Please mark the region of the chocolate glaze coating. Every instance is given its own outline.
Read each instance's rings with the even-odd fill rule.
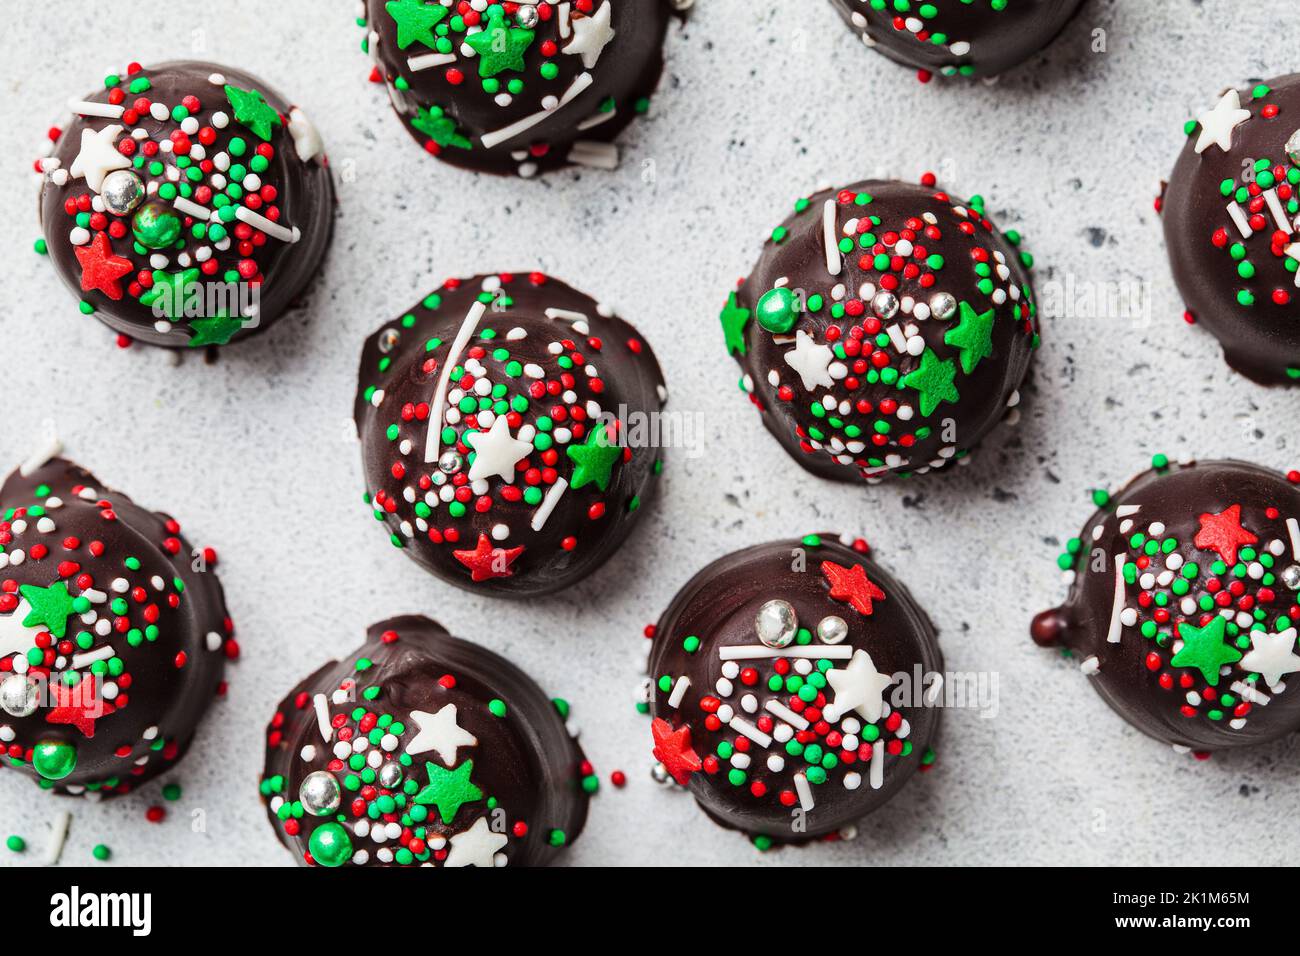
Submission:
[[[358,652],[323,666],[288,693],[269,726],[261,790],[271,823],[282,843],[306,865],[494,865],[533,866],[550,864],[580,833],[587,817],[588,797],[581,784],[585,758],[559,709],[526,674],[509,661],[477,645],[450,636],[440,625],[422,616],[400,616],[374,624]],[[304,780],[315,773],[336,781],[340,802],[336,811],[309,812],[300,798]],[[320,827],[333,836],[344,830],[347,841],[329,844],[334,854],[314,860],[311,847],[321,845]],[[317,706],[326,708],[329,739],[323,737]],[[377,841],[375,831],[384,823],[398,835]],[[384,778],[399,771],[400,781]]]
[[[680,590],[657,624],[648,662],[655,756],[679,784],[687,785],[703,810],[718,824],[781,842],[797,842],[833,833],[885,804],[932,755],[930,749],[938,730],[939,709],[895,694],[916,685],[916,667],[926,676],[921,694],[929,687],[928,675],[942,674],[942,658],[930,619],[901,585],[860,552],[829,535],[767,543],[727,555],[701,570]],[[778,654],[759,642],[754,621],[761,607],[773,600],[789,603],[803,632],[786,649],[821,648],[827,656],[808,659],[813,675],[801,692],[794,684],[781,685],[807,664],[761,654]],[[874,720],[855,709],[835,716],[834,707],[850,701],[849,687],[827,686],[822,671],[866,673],[872,668],[886,678],[906,673],[906,685],[896,679],[875,698],[884,705]],[[819,624],[829,618],[843,620],[845,636],[833,645],[819,638]],[[755,649],[756,658],[723,661],[719,652],[739,645]],[[725,707],[768,741],[754,740],[724,718]],[[808,778],[812,809],[800,814],[799,773]],[[683,677],[690,683],[674,706],[674,690]],[[846,592],[838,585],[864,573]],[[740,753],[742,767],[727,759],[732,752]],[[836,594],[856,594],[858,604]],[[792,666],[783,678],[777,667]]]
[[[317,273],[332,236],[334,207],[333,183],[317,133],[304,112],[249,73],[205,62],[174,61],[128,73],[81,101],[117,116],[87,115],[88,106],[73,104],[74,114],[46,160],[39,210],[49,255],[65,284],[110,328],[140,341],[167,347],[199,347],[243,340],[270,326],[288,309]],[[148,193],[133,209],[106,207],[101,175],[125,143],[131,143],[131,170]],[[83,136],[89,132],[102,137],[83,151]],[[158,297],[161,289],[180,289],[179,296]],[[188,97],[197,98],[197,109],[184,106]],[[212,222],[204,224],[199,210],[207,210]]]
[[[1195,320],[1219,340],[1229,366],[1260,384],[1293,384],[1300,380],[1300,332],[1296,262],[1300,255],[1294,234],[1300,210],[1295,191],[1300,175],[1300,138],[1287,150],[1288,143],[1300,130],[1300,74],[1293,74],[1224,94],[1213,110],[1201,111],[1173,170],[1161,201],[1164,233],[1175,282]],[[1224,150],[1217,137],[1224,134],[1231,148]],[[1241,113],[1232,117],[1234,94]],[[1207,132],[1202,118],[1212,125]]]
[[[654,494],[664,454],[646,425],[667,399],[663,377],[651,348],[632,326],[583,293],[541,273],[507,274],[452,280],[369,338],[363,349],[355,412],[370,503],[395,544],[437,577],[471,591],[514,597],[540,595],[567,587],[594,571],[619,547]],[[479,472],[480,440],[492,451]],[[626,439],[620,456],[609,440],[616,434]],[[440,419],[442,429],[431,433],[430,422]]]
[[[849,481],[880,478],[890,473],[923,473],[965,456],[1015,406],[1039,336],[1028,271],[1031,259],[1014,248],[1020,236],[1000,233],[977,208],[932,187],[874,180],[816,193],[802,201],[767,241],[752,274],[729,299],[721,317],[727,346],[745,373],[740,382],[762,414],[764,425],[804,468],[821,477]],[[831,215],[837,247],[828,257],[826,231]],[[948,318],[933,310],[946,295],[953,311]]]
[[[998,11],[989,0],[929,0],[924,4],[914,1],[908,11],[900,13],[892,2],[886,3],[879,0],[831,0],[841,17],[867,44],[900,64],[946,75],[991,76],[1022,63],[1052,42],[1079,9],[1083,0],[1016,0]],[[935,10],[928,18],[919,13],[923,6]]]
[[[1276,472],[1238,461],[1210,461],[1169,466],[1142,473],[1094,514],[1080,535],[1067,602],[1036,617],[1030,633],[1041,646],[1060,645],[1074,652],[1095,689],[1117,713],[1142,732],[1177,747],[1210,750],[1260,743],[1288,734],[1300,727],[1300,693],[1287,686],[1300,680],[1292,674],[1271,672],[1270,663],[1300,668],[1300,656],[1294,656],[1300,542],[1287,523],[1300,516],[1300,488]],[[1116,558],[1124,556],[1123,578],[1117,581]]]
[[[618,149],[610,144],[640,112],[657,85],[663,66],[662,48],[671,9],[669,0],[580,0],[566,5],[492,2],[473,24],[459,16],[435,13],[440,4],[418,0],[366,0],[367,45],[378,74],[385,81],[394,110],[415,139],[433,155],[456,166],[493,173],[529,176],[573,164],[613,168],[618,163]],[[486,59],[474,44],[479,26],[496,32],[506,55]],[[525,29],[534,10],[540,15],[536,23]],[[511,83],[522,84],[516,93],[509,90]]]
[[[232,628],[217,575],[197,556],[169,515],[147,511],[71,462],[56,458],[11,473],[0,491],[0,735],[9,751],[8,765],[61,793],[117,795],[168,770],[185,752],[205,711],[220,689]],[[34,760],[33,749],[52,743],[64,754],[75,751],[75,767],[63,777],[44,774],[61,760],[57,751],[48,763]],[[38,706],[25,717],[11,707],[23,674],[35,684]]]

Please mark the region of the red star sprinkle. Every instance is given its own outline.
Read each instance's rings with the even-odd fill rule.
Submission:
[[[495,578],[513,576],[511,564],[526,550],[523,546],[511,549],[493,547],[486,534],[480,533],[475,550],[458,550],[453,552],[453,556],[466,567],[471,570],[473,582],[478,582]]]
[[[655,743],[653,750],[653,756],[662,763],[667,771],[677,783],[684,786],[688,784],[691,774],[702,769],[702,761],[691,747],[689,724],[674,730],[665,719],[655,718],[652,723],[652,733]]]
[[[64,724],[73,726],[87,738],[94,738],[95,721],[116,711],[114,705],[96,693],[95,677],[88,677],[72,687],[60,682],[54,682],[51,686],[57,704],[46,714],[46,722],[53,724]]]
[[[75,254],[82,268],[81,287],[83,291],[99,290],[114,300],[122,299],[124,293],[118,280],[134,270],[131,260],[113,254],[106,233],[98,232],[90,243],[75,249]]]
[[[1229,567],[1236,565],[1238,550],[1241,546],[1258,543],[1257,536],[1241,527],[1241,506],[1236,504],[1217,514],[1204,513],[1200,515],[1201,526],[1194,540],[1195,546],[1201,549],[1216,551]]]
[[[872,600],[883,600],[887,597],[882,590],[868,579],[862,565],[855,565],[848,569],[829,561],[822,561],[821,569],[830,586],[830,595],[832,599],[849,602],[860,614],[870,616],[873,612]]]

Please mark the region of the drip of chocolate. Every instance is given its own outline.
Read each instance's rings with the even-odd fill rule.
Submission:
[[[233,630],[209,553],[192,550],[172,517],[144,510],[123,494],[107,489],[92,474],[63,459],[32,460],[9,476],[0,491],[0,738],[8,749],[7,765],[35,778],[44,788],[70,794],[120,795],[170,768],[184,753],[222,680],[226,658],[234,655]]]
[[[1010,4],[993,0],[903,0],[902,6],[889,0],[831,0],[846,23],[861,36],[865,44],[904,65],[949,76],[992,76],[1022,63],[1050,44],[1076,13],[1083,0],[1016,0]]]
[[[363,646],[344,660],[326,664],[292,690],[280,704],[269,726],[261,791],[271,823],[282,843],[304,864],[326,866],[537,866],[551,863],[580,834],[587,816],[588,800],[583,774],[591,774],[580,748],[566,727],[567,702],[548,700],[540,688],[513,663],[470,642],[451,637],[440,625],[422,616],[400,616],[372,625]]]
[[[1071,582],[1066,603],[1035,617],[1030,632],[1037,644],[1067,648],[1103,699],[1136,729],[1175,747],[1204,751],[1254,744],[1285,736],[1300,728],[1300,690],[1300,655],[1296,651],[1296,620],[1300,620],[1300,489],[1293,480],[1258,466],[1234,461],[1210,461],[1178,466],[1158,457],[1157,465],[1105,500],[1060,560]]]
[[[667,394],[655,354],[636,330],[606,307],[556,279],[535,273],[490,275],[450,281],[368,339],[363,350],[355,415],[361,439],[369,502],[395,544],[437,577],[471,591],[517,597],[545,594],[567,587],[596,570],[621,544],[654,496],[663,461],[663,436],[655,426]]]
[[[155,345],[178,348],[226,345],[268,328],[288,309],[317,273],[332,236],[335,193],[319,135],[305,113],[250,74],[209,63],[177,60],[106,77],[104,88],[70,103],[74,116],[41,164],[44,174],[39,210],[48,253],[62,279],[81,300],[81,308],[121,334]]]
[[[759,843],[803,841],[839,831],[889,801],[917,769],[930,765],[942,698],[942,658],[930,620],[905,589],[865,555],[865,542],[845,543],[827,534],[751,547],[719,559],[699,572],[679,591],[655,628],[648,666],[654,756],[664,775],[689,788],[702,809],[719,824],[746,832]]]
[[[645,112],[663,68],[662,48],[672,5],[668,0],[595,0],[557,4],[489,2],[482,10],[457,10],[421,0],[366,0],[367,47],[374,65],[373,79],[385,81],[393,107],[410,133],[429,153],[456,166],[493,173],[529,176],[570,165],[615,169],[619,158],[615,138],[635,117]]]
[[[802,198],[791,215],[771,234],[751,275],[729,298],[721,315],[726,347],[742,367],[742,385],[762,415],[765,426],[805,469],[825,479],[874,481],[892,473],[924,473],[963,458],[998,423],[1014,413],[1039,335],[1028,272],[1032,259],[1017,249],[1019,234],[999,232],[985,216],[979,197],[965,203],[936,188],[928,174],[923,185],[872,180]]]
[[[1171,174],[1161,202],[1165,238],[1174,278],[1192,319],[1220,341],[1228,365],[1260,384],[1293,384],[1300,381],[1300,329],[1295,316],[1300,289],[1299,203],[1296,192],[1300,179],[1300,74],[1293,74],[1243,89],[1229,89],[1187,125],[1188,139]]]

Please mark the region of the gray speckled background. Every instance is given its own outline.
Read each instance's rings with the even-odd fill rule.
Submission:
[[[6,385],[0,461],[18,463],[53,429],[74,457],[141,502],[177,513],[194,543],[214,545],[245,656],[176,773],[185,793],[162,826],[143,819],[160,785],[103,805],[46,798],[18,774],[0,774],[0,831],[25,835],[31,850],[0,862],[36,862],[58,811],[74,812],[64,862],[88,863],[94,842],[111,844],[116,864],[290,864],[265,821],[256,794],[264,723],[278,697],[313,666],[359,645],[365,624],[394,612],[421,611],[517,660],[549,690],[571,698],[587,751],[605,780],[572,864],[1178,863],[1211,841],[1218,863],[1255,865],[1293,859],[1300,837],[1282,824],[1300,800],[1292,743],[1195,762],[1142,737],[1109,712],[1073,666],[1028,641],[1028,618],[1064,594],[1054,557],[1088,514],[1087,488],[1118,485],[1155,453],[1239,456],[1282,468],[1295,463],[1295,393],[1263,389],[1229,373],[1210,337],[1183,324],[1151,199],[1182,143],[1181,124],[1229,83],[1297,68],[1287,1],[1093,0],[1046,56],[995,84],[917,83],[911,73],[865,50],[820,0],[701,0],[688,26],[670,30],[667,71],[649,117],[629,131],[622,169],[520,181],[472,176],[428,160],[391,115],[382,88],[369,84],[352,2],[218,0],[161,18],[158,3],[85,1],[15,7],[6,21],[0,197],[13,216],[0,238],[6,275],[0,289]],[[348,420],[361,339],[446,276],[533,266],[555,274],[620,307],[659,350],[676,410],[708,414],[706,454],[670,458],[661,500],[623,552],[584,587],[537,604],[490,603],[439,584],[392,550],[362,505],[359,458]],[[950,669],[997,673],[1001,704],[996,718],[964,710],[947,713],[938,766],[862,826],[857,841],[763,856],[649,780],[648,723],[631,705],[645,644],[641,632],[696,567],[755,541],[832,527],[863,532],[936,619]],[[997,221],[1025,232],[1049,314],[1022,423],[956,474],[869,488],[820,483],[784,457],[738,392],[715,317],[726,292],[798,194],[880,173],[912,178],[928,168],[956,193],[983,192]],[[115,348],[109,330],[82,316],[48,264],[30,251],[37,229],[31,160],[63,100],[94,88],[109,67],[195,55],[246,67],[304,106],[322,131],[339,181],[340,208],[334,249],[307,307],[209,367],[193,355],[174,369],[160,350]],[[1148,321],[1051,306],[1047,283],[1072,281],[1083,291],[1119,281],[1140,282]],[[621,792],[607,784],[615,767],[630,776]],[[206,814],[206,833],[191,833],[192,811]]]

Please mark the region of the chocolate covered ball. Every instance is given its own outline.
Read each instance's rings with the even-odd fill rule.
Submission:
[[[363,348],[355,416],[361,440],[368,501],[395,545],[440,579],[475,592],[518,597],[545,594],[569,586],[594,571],[620,546],[654,495],[670,433],[657,427],[666,396],[663,377],[649,344],[609,308],[553,278],[535,273],[487,275],[450,281],[370,337]]]
[[[317,273],[332,235],[334,192],[320,137],[305,113],[250,74],[209,63],[177,60],[145,69],[134,63],[123,73],[106,76],[102,89],[67,104],[74,115],[38,165],[43,172],[40,208],[45,247],[61,278],[81,300],[81,309],[125,336],[159,346],[190,348],[226,345],[271,326],[294,302]]]
[[[992,76],[1026,61],[1050,43],[1074,15],[1083,0],[875,0],[832,0],[834,7],[865,44],[903,65],[948,76]]]
[[[566,726],[568,704],[551,699],[513,663],[472,643],[452,637],[440,625],[422,616],[401,616],[371,626],[364,646],[343,661],[330,662],[302,682],[280,703],[269,726],[261,791],[271,823],[282,843],[304,864],[323,866],[536,866],[551,863],[580,834],[587,816],[588,789],[594,782],[579,745]]]
[[[0,491],[0,739],[9,756],[5,764],[35,779],[44,788],[67,794],[119,795],[169,769],[185,753],[206,710],[220,689],[227,655],[234,656],[233,631],[209,551],[194,551],[172,517],[143,509],[126,496],[103,486],[92,474],[66,460],[37,456],[8,477]]]
[[[793,213],[771,233],[752,273],[728,299],[721,316],[726,347],[742,368],[741,386],[761,413],[764,425],[805,469],[824,478],[873,481],[892,473],[923,473],[962,459],[1019,401],[1019,391],[1040,338],[1028,274],[1032,259],[1018,248],[1019,234],[999,232],[986,216],[979,196],[965,203],[936,188],[928,174],[920,185],[868,180],[843,189],[819,191],[797,202]]]
[[[1071,585],[1066,603],[1035,618],[1031,634],[1039,644],[1067,648],[1103,699],[1135,728],[1178,749],[1205,751],[1261,743],[1300,729],[1300,665],[1295,621],[1300,618],[1300,474],[1284,475],[1236,460],[1175,464],[1158,455],[1153,466],[1116,494],[1094,493],[1099,508],[1059,561]]]
[[[760,846],[811,839],[842,830],[894,797],[913,773],[932,762],[942,688],[942,659],[931,621],[904,588],[865,555],[865,542],[814,535],[747,548],[719,559],[695,575],[675,597],[655,628],[648,666],[654,756],[658,773],[688,787],[701,807],[718,824],[746,832]]]
[[[1166,243],[1175,281],[1193,321],[1218,338],[1229,366],[1262,385],[1300,382],[1300,325],[1296,319],[1300,293],[1300,195],[1300,74],[1293,74],[1251,87],[1228,90],[1186,125],[1187,141],[1164,190],[1161,207]]]
[[[645,112],[663,68],[662,48],[672,4],[669,0],[596,0],[453,3],[449,0],[365,0],[366,45],[374,65],[371,79],[385,82],[395,111],[413,137],[432,155],[466,169],[527,176],[573,164],[611,169],[619,164],[616,136],[637,116]]]

